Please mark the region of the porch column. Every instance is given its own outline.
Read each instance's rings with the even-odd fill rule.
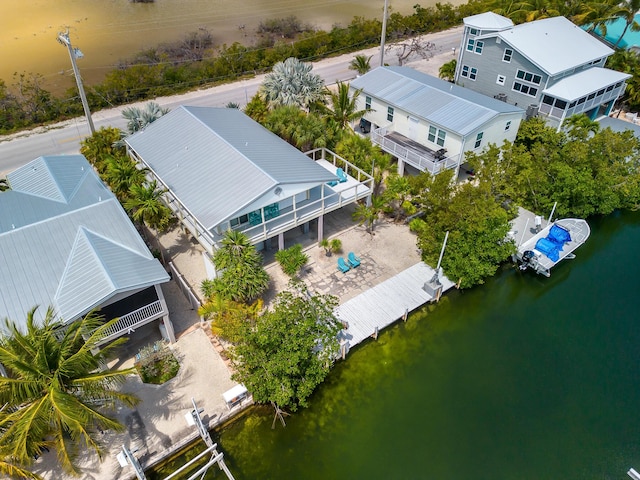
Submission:
[[[403,176],[404,172],[404,170],[405,162],[399,158],[398,159],[398,165],[397,172],[399,176]]]
[[[318,217],[318,242],[319,242],[324,238],[323,235],[323,215],[322,215]]]
[[[168,315],[166,316],[161,318],[159,321],[163,323],[167,336],[169,339],[170,343],[176,343],[175,331],[172,323]]]
[[[284,235],[284,233],[280,233],[278,236],[278,249],[280,250],[284,250],[285,246]]]
[[[168,314],[169,310],[167,305],[160,285],[156,284],[154,287],[156,291],[158,298],[161,303],[164,312],[168,312],[166,316],[162,317],[166,331],[168,337],[171,343],[176,343],[175,332],[173,326]]]

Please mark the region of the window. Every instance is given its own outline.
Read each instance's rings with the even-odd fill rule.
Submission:
[[[503,58],[502,60],[505,62],[509,63],[511,61],[513,53],[513,50],[508,48],[507,47],[504,51]]]
[[[440,146],[444,146],[446,136],[446,132],[433,126],[429,127],[428,139],[430,142],[435,143]]]
[[[538,85],[540,84],[542,79],[540,75],[534,74],[533,73],[518,69],[515,77],[521,80]]]
[[[510,130],[511,122],[512,121],[507,121],[505,127],[505,131],[509,131]]]
[[[248,214],[247,216],[246,214],[239,217],[230,220],[230,225],[233,227],[243,224],[248,222]]]
[[[498,75],[497,78],[496,83],[499,85],[504,85],[506,80],[506,77],[503,75]]]
[[[471,35],[475,35],[473,36],[477,35],[478,31],[478,30],[474,28],[470,28],[469,33]]]
[[[477,77],[477,69],[475,68],[471,68],[467,65],[463,65],[461,72],[461,76],[465,77],[475,81]]]
[[[563,110],[566,108],[567,104],[567,102],[563,100],[557,99],[556,99],[555,103],[555,107],[560,109]]]
[[[535,88],[519,82],[514,82],[512,90],[534,97],[537,95],[537,88]]]
[[[428,140],[431,142],[435,143],[436,134],[437,130],[435,127],[431,126],[429,127]]]
[[[482,53],[484,42],[482,41],[476,41],[475,49],[475,53],[479,54],[483,54]]]
[[[366,96],[365,99],[365,110],[371,110],[371,107],[372,99],[370,96]]]
[[[611,85],[606,88],[606,92],[608,92],[612,91],[614,87]]]
[[[605,90],[603,89],[602,89],[597,92],[597,96],[600,96],[604,94]]]
[[[482,143],[483,133],[484,132],[481,132],[477,134],[475,143],[474,148],[476,149],[480,147]]]
[[[388,107],[387,119],[390,123],[391,122],[393,121],[394,113],[394,108],[392,107]]]
[[[594,99],[596,94],[594,93],[590,94],[589,94],[587,98],[587,100],[591,100]]]
[[[475,46],[475,40],[473,39],[468,39],[467,47],[466,47],[468,51],[473,51]]]
[[[544,95],[542,101],[543,104],[549,105],[553,105],[553,103],[554,99],[548,95]]]

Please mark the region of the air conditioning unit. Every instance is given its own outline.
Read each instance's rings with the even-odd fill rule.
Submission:
[[[494,98],[501,101],[506,102],[507,102],[507,94],[503,93],[500,93],[496,95],[495,94]]]
[[[536,104],[531,104],[527,107],[526,114],[526,119],[529,119],[537,116],[539,111],[539,106]]]

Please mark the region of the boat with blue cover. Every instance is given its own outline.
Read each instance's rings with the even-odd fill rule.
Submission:
[[[531,238],[519,246],[517,252],[514,256],[521,270],[531,269],[538,273],[549,277],[551,269],[562,260],[575,258],[574,251],[586,241],[590,234],[590,229],[588,223],[582,219],[567,218],[558,220],[549,225]]]

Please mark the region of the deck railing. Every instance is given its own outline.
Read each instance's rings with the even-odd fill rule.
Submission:
[[[371,141],[375,144],[379,146],[385,151],[402,160],[421,171],[427,171],[432,174],[437,174],[445,170],[455,168],[458,164],[459,155],[453,155],[437,161],[435,157],[428,154],[421,154],[398,143],[387,136],[392,131],[386,127],[381,127],[371,132]]]
[[[124,332],[132,331],[138,327],[148,323],[153,320],[161,317],[167,314],[163,309],[162,302],[158,300],[120,317],[111,327],[105,330],[104,335],[99,343],[104,344],[118,337]]]

